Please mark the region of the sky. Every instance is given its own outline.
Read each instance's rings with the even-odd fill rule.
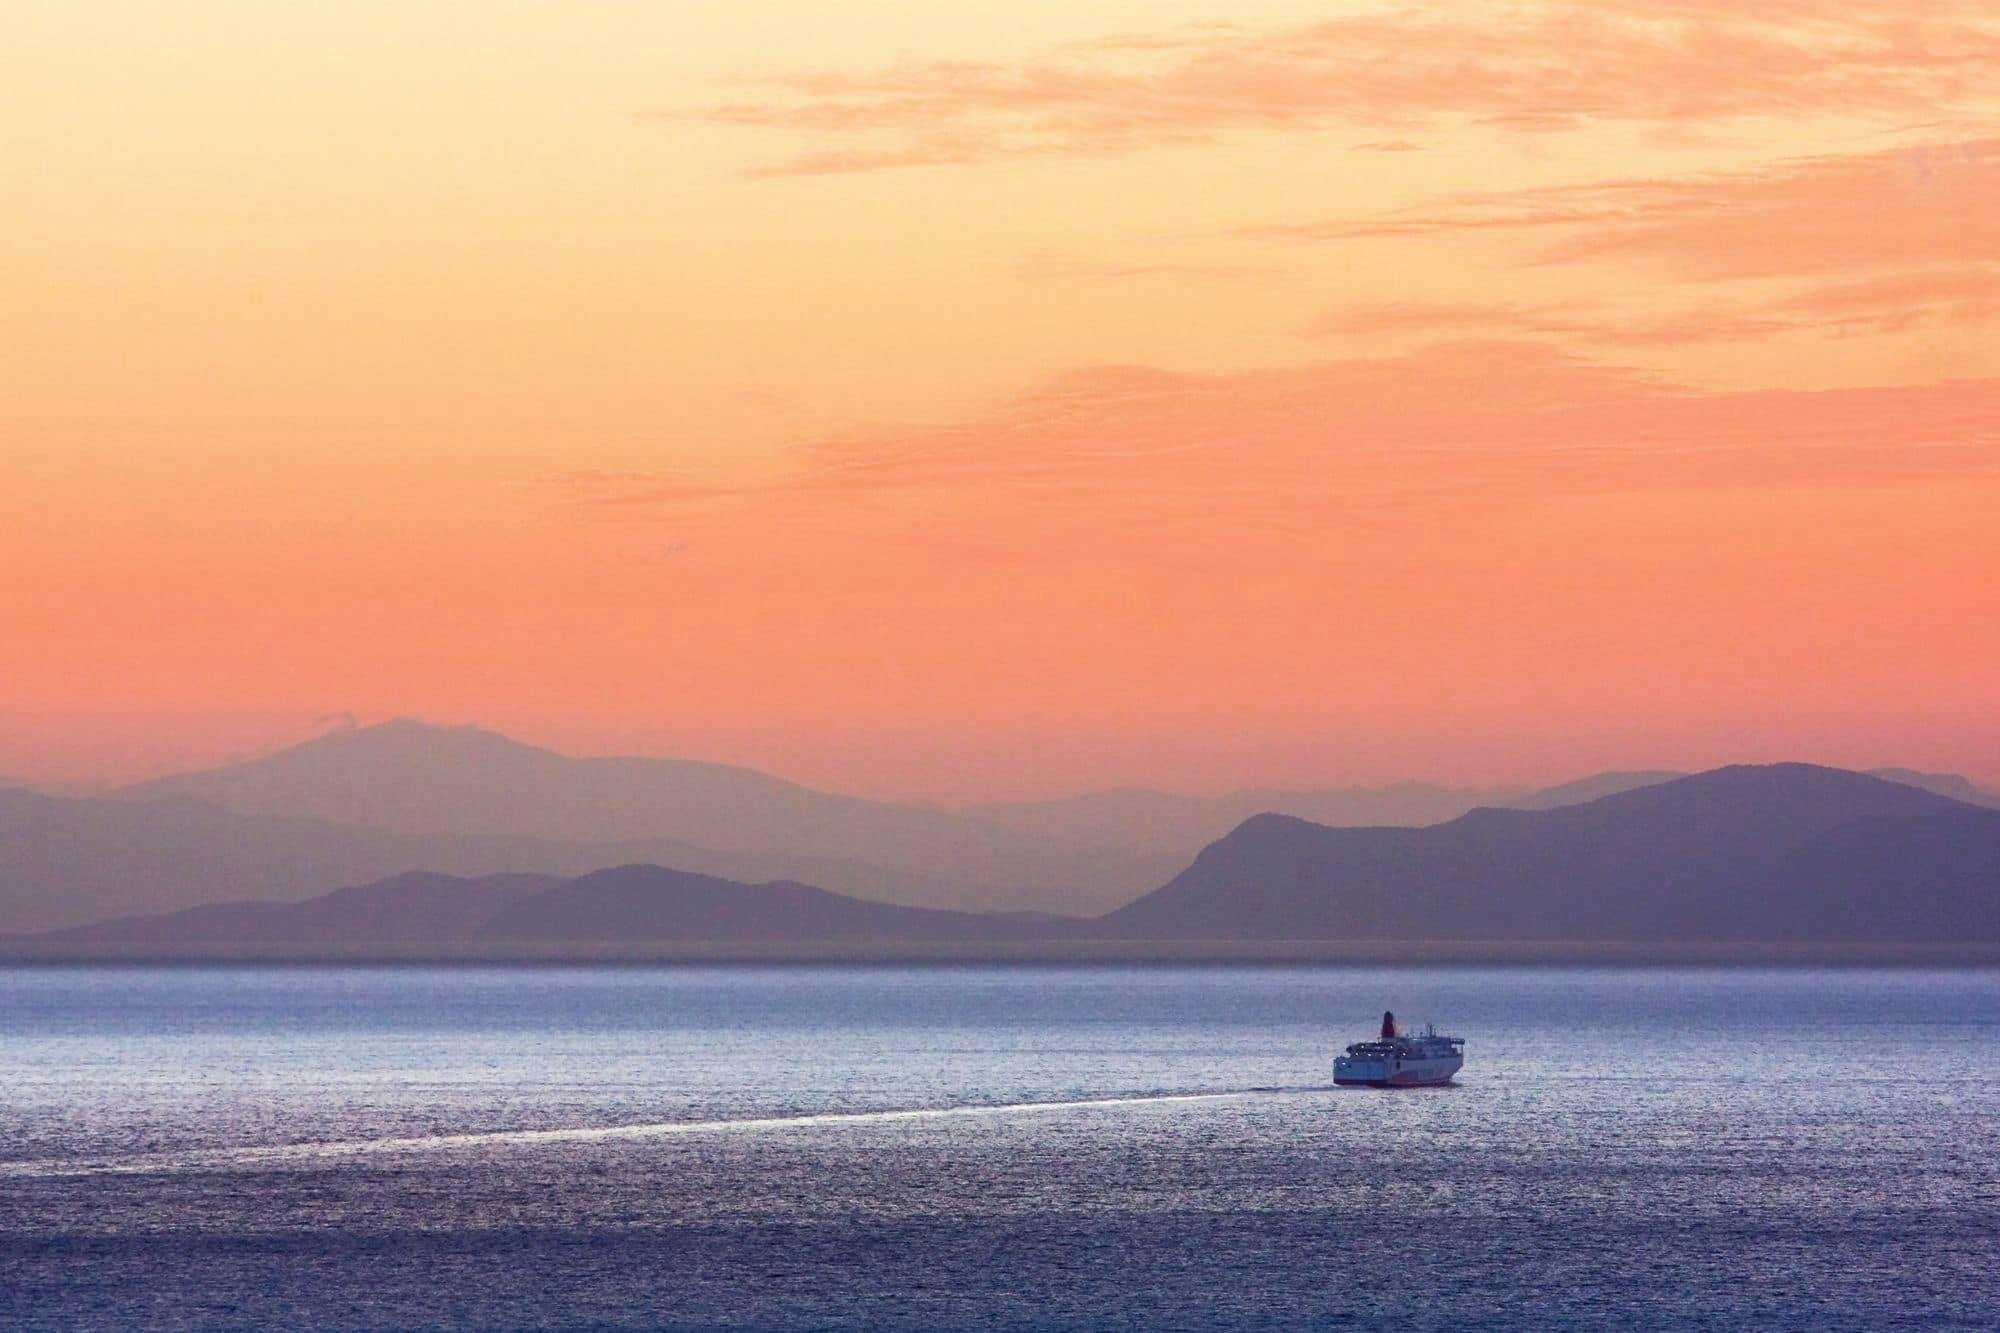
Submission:
[[[479,723],[565,750],[717,758],[865,794],[965,801],[1131,784],[1190,790],[1399,780],[1555,781],[1598,769],[1787,759],[1948,769],[2000,781],[2000,25],[1990,4],[1918,0],[1591,0],[1493,4],[968,0],[341,0],[0,0],[8,63],[0,115],[0,774],[99,784],[251,754],[357,718]]]

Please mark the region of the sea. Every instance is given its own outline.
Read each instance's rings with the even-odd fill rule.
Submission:
[[[2000,1327],[2000,970],[1608,967],[737,966],[19,967],[0,969],[0,1328],[1716,1328]],[[1406,1091],[1331,1087],[1330,1062],[1343,1045],[1372,1035],[1384,1008],[1466,1039],[1467,1064],[1453,1086]]]

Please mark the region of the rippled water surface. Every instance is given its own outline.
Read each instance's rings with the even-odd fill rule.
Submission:
[[[764,968],[0,969],[0,1326],[690,1326],[1283,1327],[1303,1325],[1825,1327],[2000,1326],[2000,971],[1549,969]],[[1327,1087],[1329,1059],[1387,1006],[1467,1037],[1468,1067],[1451,1088],[1384,1092]]]

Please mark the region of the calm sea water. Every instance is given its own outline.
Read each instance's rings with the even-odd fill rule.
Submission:
[[[1300,1325],[1822,1327],[2000,1326],[2000,971],[1590,969],[748,968],[0,969],[0,1326],[1287,1327]],[[1327,1087],[1329,1058],[1388,1008],[1466,1036],[1469,1066],[1452,1088],[1387,1092]]]

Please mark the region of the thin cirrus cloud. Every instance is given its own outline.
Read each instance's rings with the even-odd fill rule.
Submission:
[[[1806,320],[1710,309],[1639,318],[1607,307],[1563,303],[1395,301],[1352,305],[1329,312],[1307,329],[1310,334],[1332,337],[1378,337],[1386,335],[1520,336],[1543,337],[1601,346],[1641,348],[1760,338],[1802,327]]]
[[[2000,264],[1958,266],[1925,271],[1893,273],[1811,288],[1774,303],[1774,309],[1824,327],[1865,333],[1900,332],[1921,324],[1977,324],[2000,320]]]
[[[2000,478],[2000,379],[1820,391],[1696,392],[1637,369],[1594,362],[1542,343],[1490,341],[1435,345],[1394,357],[1344,359],[1281,370],[1203,376],[1115,366],[1061,376],[986,413],[943,428],[896,431],[813,446],[793,471],[755,483],[706,483],[697,477],[617,477],[570,487],[573,498],[590,505],[689,516],[714,507],[757,506],[773,521],[843,512],[872,532],[912,523],[953,526],[963,535],[1003,530],[1056,556],[1081,544],[1138,554],[1193,532],[1324,541],[1330,522],[1406,528],[1563,497],[1632,493],[1846,489]]]
[[[1721,293],[1694,308],[1661,315],[1570,304],[1490,300],[1367,303],[1327,313],[1311,331],[1331,336],[1467,333],[1566,338],[1583,344],[1629,348],[1743,340],[1811,329],[1840,335],[1897,333],[1921,327],[1977,325],[2000,318],[2000,139],[1977,139],[1899,149],[1798,159],[1757,171],[1663,180],[1613,180],[1519,191],[1465,195],[1433,205],[1365,218],[1313,221],[1259,229],[1259,235],[1334,242],[1381,239],[1407,243],[1472,234],[1523,236],[1522,262],[1539,265],[1590,262],[1641,266],[1708,283]]]
[[[1895,334],[1921,328],[1976,325],[2000,321],[2000,266],[1966,265],[1928,270],[1889,273],[1849,282],[1809,285],[1783,296],[1731,308],[1703,307],[1647,316],[1611,307],[1565,303],[1396,301],[1350,305],[1330,311],[1307,328],[1309,334],[1332,338],[1478,336],[1547,338],[1570,344],[1629,349],[1746,341],[1801,332],[1831,333],[1836,336]]]
[[[1307,240],[1405,239],[1468,233],[1562,231],[1534,255],[1543,263],[1605,258],[1646,261],[1701,279],[1782,276],[1919,264],[2000,262],[2000,139],[1980,139],[1871,152],[1805,158],[1759,170],[1674,179],[1624,179],[1457,197],[1440,204],[1371,217],[1289,223],[1260,229],[1258,234]]]
[[[967,164],[997,155],[997,150],[966,135],[926,135],[884,147],[836,147],[804,152],[782,162],[750,168],[742,174],[750,177],[779,177],[834,176],[905,167]]]
[[[820,141],[814,147],[756,169],[760,175],[824,174],[1057,153],[1104,154],[1210,138],[1243,129],[1312,129],[1334,124],[1400,129],[1453,120],[1529,132],[1563,130],[1596,121],[1673,125],[1743,116],[1793,116],[1821,111],[1927,115],[1990,95],[1990,71],[2000,63],[2000,33],[1989,8],[1953,2],[1833,4],[1817,0],[1749,5],[1557,0],[1538,6],[1486,4],[1365,13],[1277,31],[1200,30],[1173,37],[1077,44],[1025,62],[912,61],[864,72],[814,72],[770,76],[754,100],[736,100],[692,113],[710,123],[787,132]],[[1404,149],[1411,141],[1396,134],[1367,141],[1365,147]]]

